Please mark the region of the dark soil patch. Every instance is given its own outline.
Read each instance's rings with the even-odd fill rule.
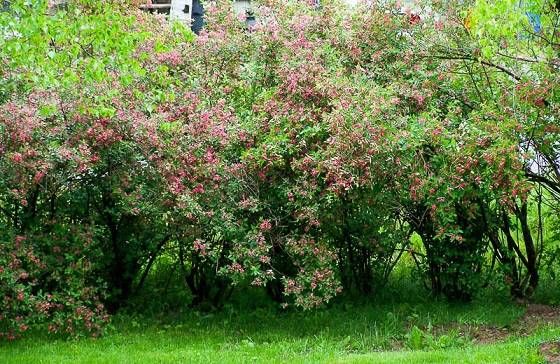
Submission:
[[[526,324],[543,323],[560,323],[560,307],[554,307],[546,305],[538,304],[528,304],[525,314],[522,320],[522,322]]]
[[[545,343],[540,346],[539,351],[542,356],[543,356],[547,363],[554,364],[560,364],[560,342],[548,342],[550,343]]]
[[[510,327],[506,328],[485,325],[457,324],[449,324],[433,328],[433,332],[437,335],[442,335],[454,330],[458,332],[460,336],[472,338],[475,343],[482,344],[490,344],[506,340],[510,335],[526,336],[530,335],[534,330],[540,326],[550,324],[560,324],[560,307],[555,307],[539,304],[528,304],[524,316]],[[560,361],[552,361],[552,363],[560,363]],[[558,342],[553,345],[560,345]],[[560,354],[556,355],[560,358]]]
[[[524,336],[531,334],[537,327],[549,324],[560,324],[560,307],[556,307],[539,304],[529,304],[524,315],[515,326],[518,334]]]
[[[493,326],[483,325],[459,324],[447,324],[447,325],[435,327],[433,331],[436,336],[445,335],[452,331],[458,332],[458,336],[472,339],[476,344],[489,344],[505,340],[512,334],[511,330],[507,328],[501,328]]]
[[[497,342],[506,340],[511,334],[510,330],[506,328],[501,328],[489,326],[482,326],[477,328],[473,331],[471,335],[473,339],[476,343],[483,344],[489,344]]]

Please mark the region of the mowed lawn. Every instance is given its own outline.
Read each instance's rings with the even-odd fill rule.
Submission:
[[[0,363],[267,363],[540,363],[545,361],[539,354],[539,344],[560,339],[560,326],[545,324],[538,326],[528,335],[516,324],[524,314],[524,307],[503,303],[456,305],[439,302],[430,303],[351,306],[345,305],[314,312],[285,312],[269,309],[257,309],[245,312],[229,309],[213,314],[169,314],[150,319],[133,315],[115,317],[112,330],[102,339],[65,340],[48,338],[37,335],[12,343],[0,343]],[[496,342],[481,345],[472,339],[477,327],[491,327],[495,330],[510,333]],[[470,333],[462,333],[453,326],[473,328]]]

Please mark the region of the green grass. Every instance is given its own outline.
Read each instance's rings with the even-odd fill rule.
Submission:
[[[388,352],[360,355],[352,355],[346,358],[334,360],[334,362],[341,363],[457,363],[471,363],[475,364],[484,363],[544,363],[543,359],[538,353],[538,345],[543,342],[559,338],[560,334],[560,330],[556,329],[550,329],[532,337],[501,344],[483,345],[458,349],[437,350],[429,351]]]
[[[508,302],[481,302],[465,305],[459,305],[442,302],[340,304],[328,309],[312,312],[285,312],[270,308],[246,307],[242,309],[230,307],[219,313],[208,314],[189,312],[181,314],[167,313],[149,318],[131,314],[116,317],[110,333],[101,339],[63,340],[36,335],[16,342],[0,344],[0,363],[256,363],[466,363],[520,363],[543,362],[538,353],[538,344],[560,337],[560,328],[546,327],[525,338],[510,338],[504,343],[476,346],[469,340],[451,335],[442,340],[440,334],[430,333],[426,327],[455,323],[509,327],[523,314],[523,309]],[[429,339],[423,350],[409,351],[414,326],[423,329]]]
[[[321,338],[314,338],[295,340],[286,339],[271,343],[233,343],[221,342],[210,338],[205,342],[168,332],[158,334],[154,332],[134,335],[117,335],[95,342],[90,341],[77,343],[65,342],[29,342],[1,352],[0,357],[1,363],[182,363],[283,363],[287,362],[300,363],[313,363],[317,362],[332,363],[511,363],[538,363],[542,361],[537,352],[538,343],[559,337],[560,329],[548,331],[533,337],[508,343],[471,347],[424,351],[377,352],[365,354],[352,354],[347,351],[337,349],[337,344]]]

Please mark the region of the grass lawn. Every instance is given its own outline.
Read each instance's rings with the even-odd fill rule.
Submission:
[[[508,303],[488,303],[480,302],[467,305],[457,305],[441,302],[341,305],[314,312],[284,312],[268,308],[244,310],[229,308],[214,314],[195,313],[171,314],[147,318],[132,314],[117,316],[109,334],[100,339],[66,340],[49,338],[37,335],[12,343],[0,343],[0,363],[253,363],[499,363],[539,363],[545,361],[539,354],[539,344],[560,339],[560,326],[549,324],[537,326],[529,335],[522,335],[518,323],[524,314],[524,308]],[[497,332],[508,332],[499,341],[479,346],[472,336],[479,327],[491,327]],[[453,327],[469,327],[473,330],[467,334]]]

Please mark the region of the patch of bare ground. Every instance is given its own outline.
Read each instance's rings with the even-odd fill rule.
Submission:
[[[450,324],[433,327],[433,333],[437,335],[442,335],[453,331],[457,332],[459,336],[470,338],[477,344],[490,344],[503,341],[513,335],[522,336],[528,336],[539,327],[550,324],[560,324],[560,307],[556,307],[539,304],[528,304],[525,313],[519,320],[509,327],[499,327],[487,325],[459,324]],[[546,348],[558,347],[560,343],[550,343],[551,346]],[[557,353],[557,360],[560,360],[560,353]],[[560,361],[551,361],[551,363],[560,363]]]
[[[555,307],[546,305],[538,304],[528,304],[525,314],[519,324],[523,326],[527,331],[532,331],[538,326],[544,324],[560,324],[560,307]]]
[[[560,364],[560,342],[548,342],[550,343],[545,343],[540,346],[539,351],[542,356],[546,361],[547,363],[554,364]]]
[[[456,332],[459,337],[470,338],[475,344],[490,344],[505,340],[513,333],[511,328],[502,328],[494,326],[474,324],[447,324],[440,326],[434,327],[433,331],[436,336],[444,335],[453,331]]]

